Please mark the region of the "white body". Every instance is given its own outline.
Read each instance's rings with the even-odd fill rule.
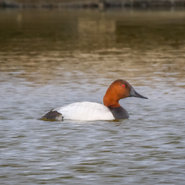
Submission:
[[[60,113],[61,113],[64,118],[64,119],[77,120],[86,120],[90,121],[97,120],[113,120],[115,119],[113,115],[109,109],[105,106],[102,104],[97,103],[93,102],[77,102],[64,106],[65,107],[61,107],[54,109],[54,110]]]

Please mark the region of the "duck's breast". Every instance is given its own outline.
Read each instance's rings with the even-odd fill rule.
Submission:
[[[64,118],[64,119],[77,120],[114,120],[114,117],[110,110],[105,106],[102,104],[97,103],[93,102],[78,102],[74,103],[67,105],[66,106],[54,109],[56,111],[60,113],[61,113]]]

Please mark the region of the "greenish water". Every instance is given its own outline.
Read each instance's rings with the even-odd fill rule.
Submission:
[[[115,11],[102,12],[98,11],[84,11],[14,10],[0,10],[0,154],[0,183],[5,184],[85,184],[91,185],[98,184],[141,184],[145,185],[154,184],[170,184],[181,185],[185,180],[185,120],[185,30],[185,13],[181,11],[166,12],[162,11],[155,12]],[[66,120],[62,122],[45,122],[37,119],[51,109],[77,101],[90,101],[101,102],[107,87],[112,81],[119,78],[124,79],[130,82],[138,92],[148,97],[148,100],[129,98],[120,102],[130,115],[129,119],[116,122],[105,121],[87,122],[72,121]]]

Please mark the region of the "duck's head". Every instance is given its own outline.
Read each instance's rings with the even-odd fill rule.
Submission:
[[[104,95],[103,101],[104,105],[108,107],[120,107],[119,100],[127,97],[135,97],[147,99],[148,98],[141,95],[137,92],[135,90],[127,81],[118,79],[120,80],[118,80],[114,81],[109,87],[106,92],[105,97]]]

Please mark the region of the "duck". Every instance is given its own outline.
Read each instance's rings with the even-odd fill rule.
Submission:
[[[77,102],[73,103],[60,107],[51,110],[41,117],[41,120],[48,121],[54,121],[73,120],[89,121],[108,120],[113,120],[128,119],[129,115],[127,111],[119,104],[119,100],[122,99],[129,97],[135,97],[139,98],[148,99],[147,97],[143,96],[136,91],[127,81],[120,79],[116,79],[118,80],[113,81],[108,88],[103,98],[103,104],[94,102],[82,101],[84,102]]]

